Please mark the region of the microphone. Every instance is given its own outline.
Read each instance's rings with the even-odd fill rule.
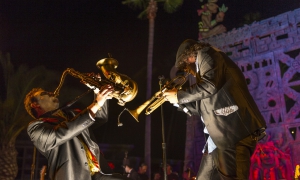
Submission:
[[[118,125],[117,123],[118,127],[124,126],[122,125],[124,124],[120,121],[120,117],[122,113],[123,113],[126,108],[124,109],[123,110],[119,115],[118,118]]]
[[[183,110],[183,113],[184,111],[187,115],[192,116],[192,113],[187,109],[189,108],[187,108],[183,105],[175,103],[173,104],[176,108],[177,107]]]

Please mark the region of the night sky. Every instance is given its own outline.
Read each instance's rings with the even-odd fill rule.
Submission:
[[[10,53],[12,62],[17,68],[21,63],[32,67],[43,65],[47,68],[61,73],[69,67],[81,72],[99,72],[95,64],[99,60],[107,57],[109,52],[119,63],[118,72],[128,75],[139,84],[139,91],[137,97],[126,105],[129,109],[133,109],[142,104],[146,99],[146,72],[148,37],[148,21],[136,18],[142,10],[134,10],[122,4],[120,0],[92,0],[62,1],[2,0],[0,4],[0,51]],[[186,0],[181,8],[173,14],[167,14],[159,4],[155,25],[154,43],[152,89],[153,94],[159,90],[159,81],[158,77],[162,75],[169,79],[170,70],[174,64],[177,49],[182,41],[188,38],[198,39],[198,23],[201,19],[197,14],[197,9],[200,9],[201,4],[199,0]],[[124,107],[117,106],[115,98],[110,102],[110,122],[97,130],[96,136],[99,143],[130,144],[135,146],[128,156],[144,156],[144,141],[145,115],[141,113],[139,124],[125,112],[121,116],[124,127],[117,127],[117,117]],[[300,7],[299,0],[219,0],[218,5],[224,4],[229,7],[223,23],[228,30],[240,27],[243,22],[243,17],[247,12],[261,12],[261,19],[265,19]],[[167,146],[167,159],[184,159],[185,132],[185,114],[179,112],[168,103],[164,104],[166,142]],[[161,123],[160,110],[158,109],[152,115],[152,158],[162,158],[161,141]],[[78,82],[78,87],[83,85]]]

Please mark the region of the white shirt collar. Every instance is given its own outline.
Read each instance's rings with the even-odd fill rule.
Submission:
[[[198,64],[199,60],[199,56],[200,58],[199,53],[198,51],[195,63],[196,67],[196,71],[198,74],[199,70]]]

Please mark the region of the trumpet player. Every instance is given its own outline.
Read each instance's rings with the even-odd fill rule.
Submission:
[[[41,88],[33,88],[26,96],[24,103],[25,107],[28,113],[35,119],[27,126],[27,132],[32,142],[39,152],[47,158],[48,162],[48,173],[49,179],[54,180],[100,180],[104,179],[111,180],[117,180],[128,179],[120,175],[112,174],[103,156],[101,156],[99,146],[90,138],[90,134],[88,128],[96,122],[104,123],[107,121],[108,109],[108,104],[107,100],[110,99],[114,88],[110,85],[106,85],[101,87],[95,95],[95,101],[90,104],[86,109],[80,112],[70,111],[66,112],[66,111],[59,110],[59,100],[54,95],[54,93],[45,91]]]
[[[187,38],[179,47],[177,52],[175,66],[180,69],[188,71],[196,77],[196,83],[185,90],[180,90],[174,89],[165,91],[163,95],[166,101],[183,105],[194,115],[198,115],[203,117],[204,124],[209,136],[210,141],[206,142],[203,155],[197,176],[197,180],[208,180],[218,174],[220,179],[225,180],[234,179],[245,180],[249,178],[250,158],[259,140],[264,137],[265,133],[266,123],[249,91],[243,74],[237,65],[224,53],[209,44],[195,41]]]

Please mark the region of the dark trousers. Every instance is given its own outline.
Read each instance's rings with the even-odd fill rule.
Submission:
[[[116,174],[109,175],[105,175],[100,173],[96,173],[92,176],[92,180],[131,180],[131,179],[127,177],[120,174],[114,173]]]
[[[248,180],[249,176],[250,164],[250,159],[255,149],[257,141],[249,135],[248,137],[238,142],[234,148],[229,148],[225,150],[221,150],[217,148],[212,152],[208,154],[209,153],[204,153],[201,162],[197,176],[197,180]]]

